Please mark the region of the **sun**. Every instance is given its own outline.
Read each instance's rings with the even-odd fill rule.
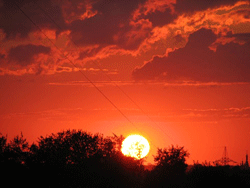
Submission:
[[[124,140],[122,144],[122,148],[121,150],[124,155],[127,156],[134,157],[132,158],[139,159],[144,158],[149,152],[150,148],[149,141],[148,143],[147,139],[140,135],[130,135]]]

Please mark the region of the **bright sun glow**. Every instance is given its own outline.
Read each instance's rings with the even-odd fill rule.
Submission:
[[[130,135],[124,140],[122,144],[122,148],[121,150],[124,155],[136,158],[136,159],[140,159],[145,157],[149,152],[150,148],[149,142],[143,136],[137,135]]]

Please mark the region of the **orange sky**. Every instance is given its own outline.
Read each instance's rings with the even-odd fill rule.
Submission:
[[[0,132],[10,139],[21,132],[32,143],[40,136],[68,129],[80,129],[94,133],[101,133],[109,137],[113,133],[126,136],[132,133],[139,133],[149,139],[152,148],[148,161],[153,162],[152,155],[156,155],[156,147],[166,147],[172,144],[185,147],[190,153],[189,164],[194,160],[205,161],[213,161],[221,157],[225,146],[227,146],[229,157],[238,162],[245,158],[246,150],[250,151],[250,61],[250,1],[224,0],[211,2],[188,0],[139,0],[126,2],[119,0],[109,2],[104,0],[92,1],[68,1],[46,0],[42,2],[35,0],[25,0],[16,4],[6,0],[0,0],[0,128]]]

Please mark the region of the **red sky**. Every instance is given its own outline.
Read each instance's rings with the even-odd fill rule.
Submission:
[[[63,0],[26,0],[18,1],[0,0],[0,128],[0,132],[10,139],[22,132],[29,142],[35,142],[39,136],[68,129],[80,129],[94,133],[101,133],[109,137],[113,133],[126,136],[133,133],[138,133],[149,139],[152,148],[148,161],[153,162],[152,155],[156,155],[156,147],[166,147],[172,144],[185,147],[190,153],[189,164],[194,160],[205,161],[213,161],[221,157],[225,146],[227,146],[229,157],[238,162],[245,158],[246,150],[250,151],[250,7],[250,1],[226,0],[203,1],[189,0],[135,0],[131,1],[113,0],[75,0],[71,1]]]

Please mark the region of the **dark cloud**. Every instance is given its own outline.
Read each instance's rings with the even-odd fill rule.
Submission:
[[[66,0],[62,0],[61,3],[62,10],[64,17],[64,18],[66,21],[67,22],[71,22],[78,19],[83,19],[87,18],[93,14],[95,13],[91,12],[91,6],[89,5],[89,1],[77,0],[72,0],[70,1]],[[83,15],[86,13],[85,18]],[[87,13],[88,10],[88,15]],[[88,7],[90,8],[87,8]]]
[[[166,25],[170,23],[175,19],[177,18],[177,15],[172,12],[171,8],[166,8],[163,10],[158,10],[150,11],[146,13],[147,10],[143,10],[141,7],[142,10],[140,10],[140,16],[137,17],[137,19],[147,19],[152,23],[153,27],[158,26],[160,27]]]
[[[246,9],[242,8],[244,9],[240,9],[234,12],[239,15],[244,15],[242,16],[246,19],[250,19],[250,13],[249,9]],[[250,1],[249,2],[250,4]]]
[[[146,18],[147,18],[152,22],[153,26],[161,26],[159,27],[166,25],[170,23],[176,19],[177,17],[177,15],[176,14],[172,14],[170,9],[166,9],[164,12],[158,11],[157,11],[146,16]]]
[[[113,42],[113,38],[114,34],[118,31],[118,26],[119,22],[116,20],[112,19],[112,18],[108,20],[103,16],[100,14],[85,20],[79,20],[73,21],[70,28],[72,30],[70,35],[72,39],[76,44],[81,45],[101,44],[104,45],[112,44]]]
[[[8,56],[9,60],[13,61],[17,64],[21,66],[26,66],[30,64],[31,64],[34,59],[34,56],[40,54],[48,54],[50,53],[50,49],[51,48],[40,45],[33,45],[30,44],[26,45],[20,45],[16,47],[10,49]]]
[[[130,23],[130,19],[134,10],[136,10],[140,4],[142,4],[147,0],[135,0],[131,1],[115,0],[96,0],[84,1],[78,0],[70,1],[64,0],[60,1],[54,0],[46,0],[42,1],[34,0],[22,0],[16,1],[16,4],[11,1],[7,0],[0,0],[0,29],[2,29],[6,35],[6,39],[14,38],[16,37],[27,38],[30,32],[36,31],[37,27],[20,11],[16,5],[17,4],[32,20],[38,26],[43,29],[52,29],[57,31],[57,34],[64,30],[70,30],[71,32],[70,36],[76,44],[86,46],[96,44],[104,46],[109,45],[113,45],[115,44],[123,48],[136,48],[143,39],[139,37],[141,34],[138,29],[138,23],[136,26]],[[133,33],[138,32],[135,42],[125,43],[123,38],[129,36],[131,29]],[[144,28],[144,24],[139,27]],[[146,29],[148,33],[150,30]]]
[[[102,13],[103,14],[108,14],[111,16],[117,16],[121,18],[123,18],[129,16],[133,10],[134,11],[138,6],[138,5],[142,4],[146,2],[146,0],[136,0],[132,1],[116,0],[100,0],[96,1],[94,0],[93,7],[94,10],[98,10],[97,11]]]
[[[0,27],[6,34],[7,39],[11,38],[15,38],[17,36],[22,38],[26,38],[30,32],[38,30],[35,25],[20,11],[16,5],[18,5],[39,27],[43,28],[54,29],[58,30],[57,26],[49,19],[51,18],[56,21],[57,24],[62,28],[66,28],[66,27],[62,13],[61,7],[57,4],[51,0],[46,0],[42,1],[42,3],[37,0],[20,0],[15,2],[8,0],[0,0],[2,5],[0,8]]]
[[[4,59],[5,58],[5,54],[1,54],[0,52],[0,59]]]
[[[82,46],[92,45],[96,44],[104,46],[111,45],[116,45],[119,47],[127,49],[137,49],[143,40],[149,36],[153,27],[166,25],[172,22],[178,17],[179,13],[190,12],[216,7],[223,5],[234,5],[239,0],[214,0],[210,1],[182,0],[177,0],[176,5],[172,2],[166,3],[161,7],[157,4],[157,8],[153,7],[156,2],[145,0],[133,0],[129,1],[119,0],[91,0],[87,1],[77,0],[70,1],[66,0],[45,0],[41,1],[37,0],[17,0],[17,4],[37,25],[43,29],[52,29],[57,31],[57,34],[64,30],[71,31],[70,36],[75,43]],[[6,34],[6,39],[14,38],[18,36],[22,38],[26,38],[30,32],[38,30],[14,4],[11,0],[0,0],[0,27]],[[136,10],[139,11],[139,16],[135,19],[132,18]]]
[[[145,2],[144,0],[127,1],[117,0],[112,1],[106,0],[100,0],[93,3],[93,11],[97,11],[96,15],[88,19],[80,20],[76,20],[71,23],[70,27],[71,31],[70,35],[73,41],[79,45],[101,44],[102,45],[111,45],[115,44],[119,46],[119,45],[125,48],[131,48],[131,46],[126,46],[120,38],[125,37],[129,31],[134,29],[134,26],[130,24],[130,18],[133,11],[137,8],[139,4]]]
[[[80,53],[79,59],[86,57],[93,57],[102,49],[113,44],[117,49],[120,48],[127,50],[136,50],[148,38],[153,35],[152,30],[156,27],[160,27],[172,23],[181,13],[207,9],[224,5],[231,5],[237,2],[237,0],[197,1],[179,0],[174,5],[174,1],[165,1],[133,0],[129,1],[121,0],[74,0],[70,1],[66,0],[16,0],[18,5],[38,26],[46,31],[46,29],[56,30],[57,34],[66,30],[69,32],[69,36],[75,44],[89,48],[93,46],[99,46],[90,50],[86,50]],[[0,27],[6,35],[5,41],[18,37],[27,38],[30,33],[37,30],[36,26],[29,20],[25,16],[15,5],[12,0],[0,0]],[[183,40],[181,36],[176,37],[176,42]],[[195,21],[199,23],[199,19],[189,23],[195,25]],[[240,13],[248,16],[247,11]]]
[[[235,37],[236,39],[237,40],[245,42],[250,42],[250,33],[238,33],[236,34],[229,34],[228,37]]]
[[[207,82],[217,81],[220,82],[239,82],[250,81],[250,65],[249,61],[250,57],[250,42],[240,45],[240,44],[231,42],[224,45],[219,44],[215,52],[208,47],[218,38],[211,30],[205,29],[200,29],[189,36],[188,42],[185,47],[176,50],[163,57],[156,56],[150,61],[146,63],[143,67],[135,69],[133,73],[133,77],[138,80],[143,79],[165,79],[169,81],[185,80],[189,80]]]

